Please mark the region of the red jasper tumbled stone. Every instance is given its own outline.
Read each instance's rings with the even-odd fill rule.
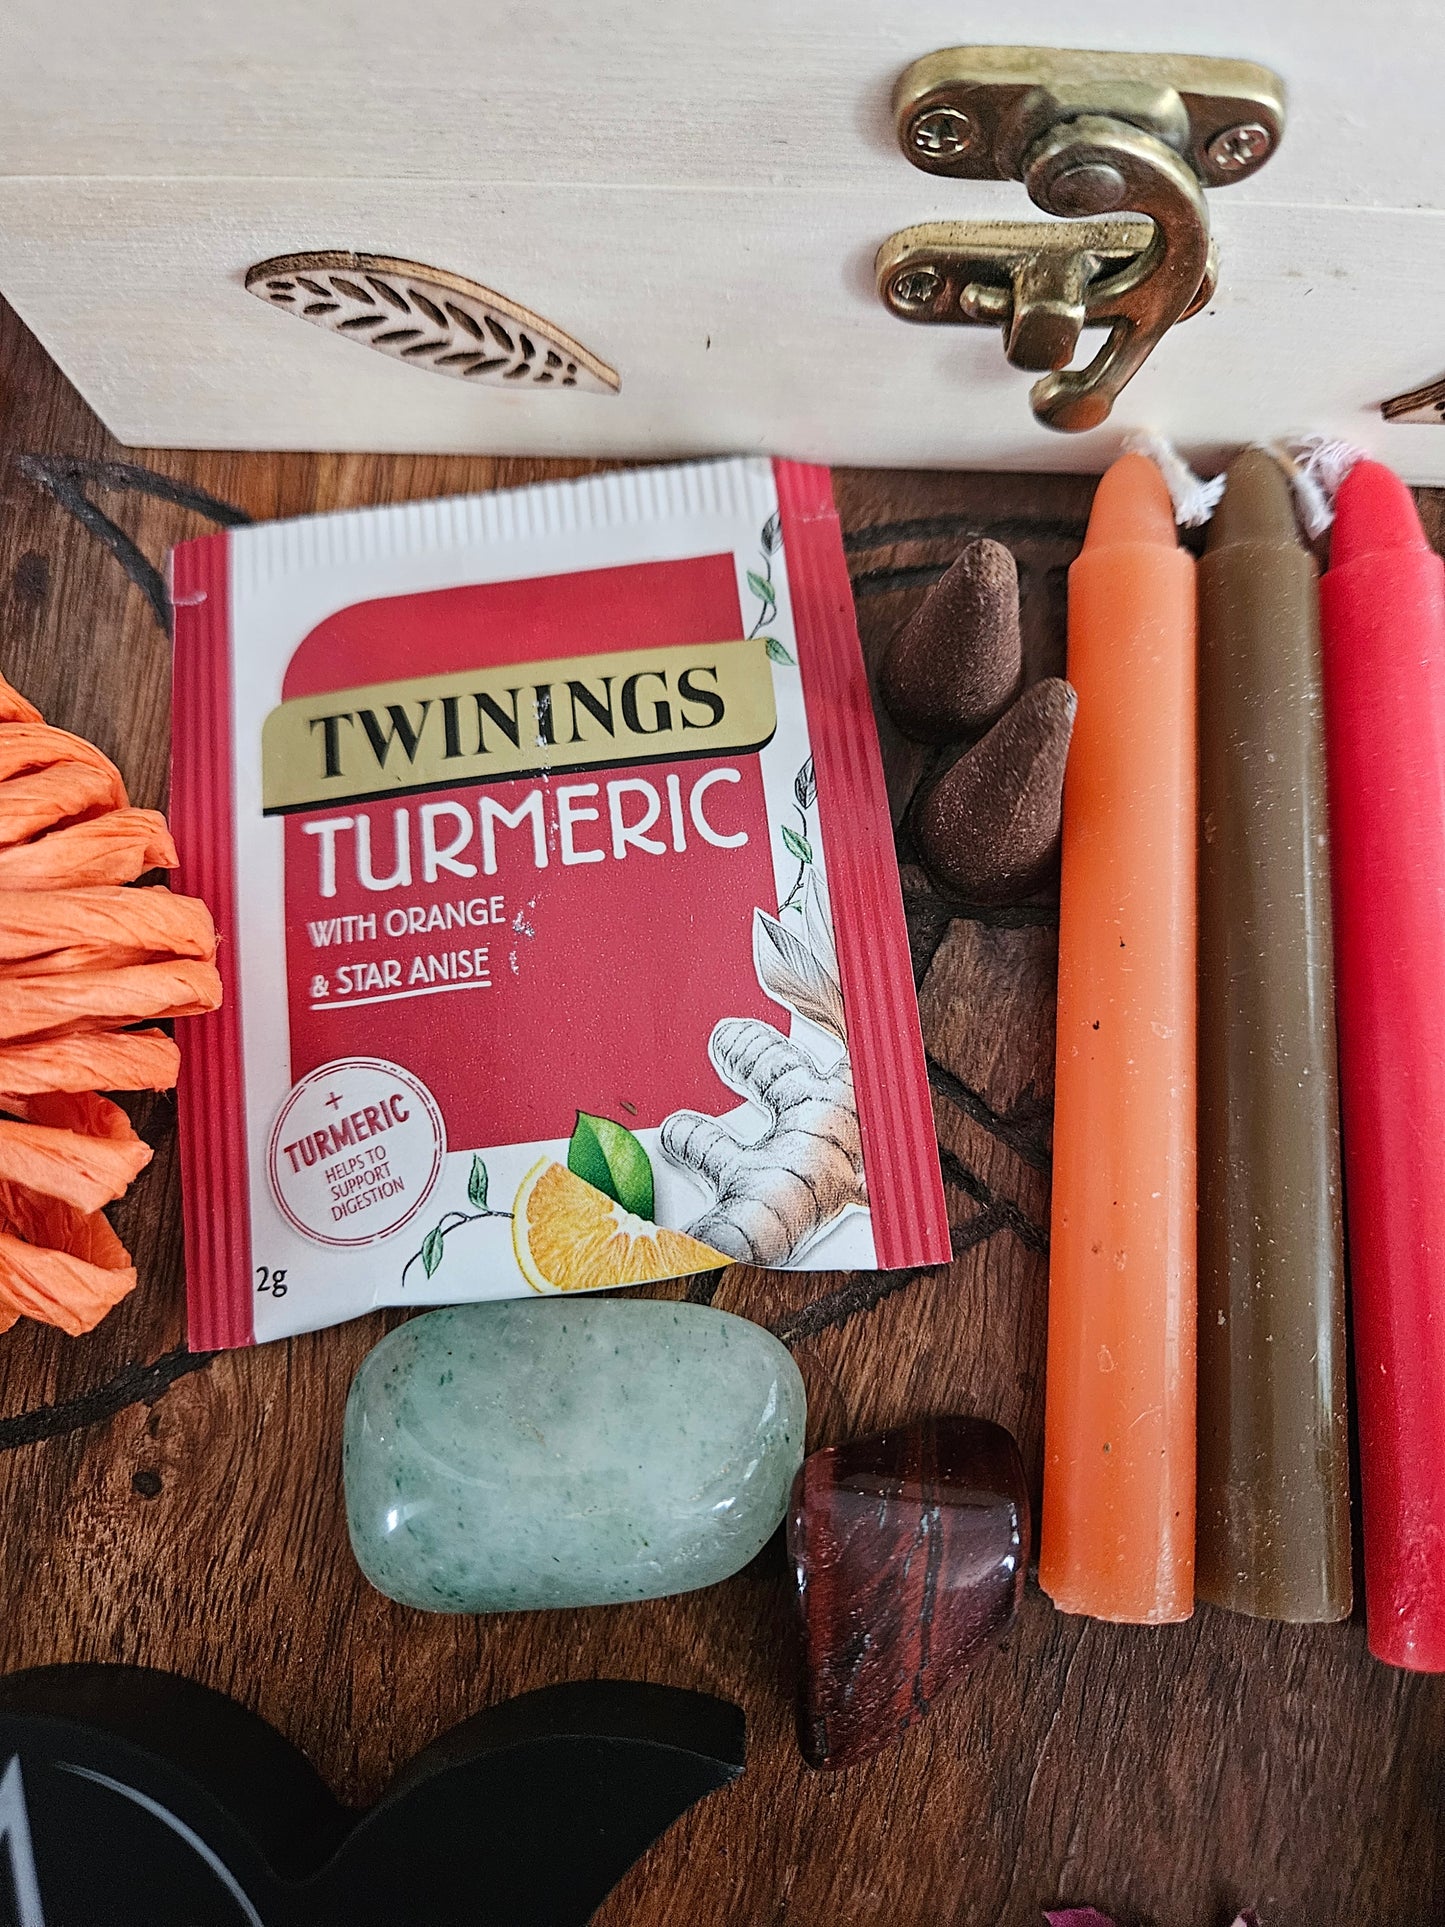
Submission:
[[[802,1622],[803,1668],[799,1706],[799,1746],[811,1766],[833,1769],[853,1764],[891,1743],[1009,1627],[1021,1599],[1029,1553],[1030,1512],[1022,1464],[1013,1436],[997,1424],[978,1418],[944,1416],[813,1453],[793,1482],[787,1533]]]

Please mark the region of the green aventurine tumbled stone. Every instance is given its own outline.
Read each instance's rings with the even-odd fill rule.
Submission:
[[[405,1604],[436,1611],[481,1612],[618,1603],[692,1590],[725,1579],[753,1558],[780,1524],[803,1452],[806,1395],[788,1350],[758,1325],[710,1308],[666,1301],[552,1300],[472,1304],[415,1318],[389,1335],[364,1359],[351,1387],[345,1419],[344,1474],[350,1539],[362,1571],[380,1591]]]

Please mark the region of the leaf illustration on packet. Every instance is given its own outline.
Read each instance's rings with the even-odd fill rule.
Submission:
[[[646,1150],[632,1132],[612,1120],[579,1111],[568,1152],[568,1169],[621,1205],[623,1209],[643,1219],[653,1220],[655,1209],[653,1172]]]
[[[427,1234],[420,1248],[408,1258],[401,1271],[401,1283],[405,1287],[408,1272],[419,1261],[427,1278],[432,1278],[444,1258],[447,1237],[463,1225],[489,1219],[511,1219],[513,1213],[488,1209],[489,1178],[486,1163],[474,1152],[468,1177],[467,1198],[473,1209],[469,1212],[450,1210]]]
[[[813,759],[811,755],[798,770],[793,786],[794,804],[802,827],[796,833],[789,824],[780,825],[780,833],[785,847],[798,862],[799,868],[790,891],[780,906],[779,914],[796,907],[803,892],[808,872],[814,861],[813,850],[808,837],[808,814],[816,800],[816,782]],[[831,926],[829,922],[828,951],[832,953]],[[836,975],[836,956],[832,965]]]
[[[746,577],[749,588],[759,601],[760,609],[748,634],[749,639],[762,639],[769,660],[782,665],[796,667],[795,659],[782,642],[773,635],[762,635],[763,628],[772,622],[777,613],[777,594],[772,575],[772,558],[782,547],[780,514],[776,511],[768,517],[760,533],[762,571],[748,570]]]
[[[751,1142],[717,1119],[689,1110],[674,1112],[662,1125],[659,1147],[672,1163],[711,1190],[715,1201],[688,1228],[688,1234],[742,1261],[769,1268],[795,1265],[850,1208],[868,1209],[859,1115],[849,1056],[843,997],[825,885],[810,859],[803,888],[804,939],[759,907],[754,912],[753,951],[758,980],[770,998],[841,1046],[841,1053],[825,1066],[793,1039],[759,1018],[727,1018],[715,1026],[708,1050],[722,1081],[765,1114],[766,1129]]]
[[[841,989],[836,973],[836,960],[819,956],[817,949],[786,928],[780,921],[758,908],[754,921],[754,959],[760,981],[767,993],[796,1014],[832,1033],[846,1047],[847,1040]]]

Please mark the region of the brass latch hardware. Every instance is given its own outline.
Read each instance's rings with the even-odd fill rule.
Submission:
[[[1277,75],[1251,63],[1199,57],[1114,54],[974,46],[932,53],[909,67],[894,91],[899,140],[910,162],[928,172],[964,179],[1021,180],[1037,206],[1069,223],[932,222],[898,232],[882,245],[875,262],[880,296],[899,318],[925,323],[1002,325],[1008,359],[1019,367],[1049,371],[1030,391],[1034,415],[1047,426],[1071,432],[1097,427],[1167,329],[1205,304],[1215,288],[1216,261],[1203,189],[1245,179],[1265,163],[1283,135],[1284,89]],[[1085,368],[1070,369],[1083,327],[1107,326],[1108,340]],[[1097,218],[1117,211],[1150,217],[1146,221]]]

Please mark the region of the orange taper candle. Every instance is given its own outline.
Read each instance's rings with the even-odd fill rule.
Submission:
[[[1137,453],[1116,461],[1099,483],[1082,552],[1069,571],[1067,672],[1079,701],[1064,790],[1052,1222],[1040,1583],[1062,1610],[1116,1621],[1156,1623],[1187,1619],[1193,1608],[1195,1473],[1196,1170],[1195,1079],[1196,860],[1195,563],[1177,545],[1170,499],[1156,465]]]

